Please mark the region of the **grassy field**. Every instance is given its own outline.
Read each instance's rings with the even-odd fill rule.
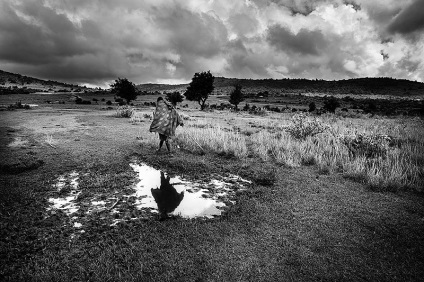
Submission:
[[[145,101],[154,101],[157,97],[145,96],[136,101],[133,118],[116,118],[117,105],[109,107],[102,101],[89,105],[77,105],[69,100],[70,94],[56,95],[22,95],[0,96],[0,105],[19,102],[39,105],[29,110],[1,111],[0,144],[1,171],[0,178],[0,280],[11,281],[326,281],[420,281],[424,274],[424,200],[422,195],[424,184],[424,128],[422,119],[410,117],[382,117],[366,115],[347,116],[342,113],[317,117],[290,113],[264,113],[260,115],[224,110],[201,112],[193,102],[180,110],[184,117],[184,127],[177,128],[177,135],[172,141],[173,153],[157,152],[158,136],[148,132],[154,107],[143,106]],[[134,199],[123,197],[137,183],[136,174],[129,164],[135,161],[144,162],[171,175],[179,175],[192,180],[209,180],[212,175],[236,174],[253,182],[244,190],[237,192],[234,205],[230,206],[222,216],[211,219],[185,219],[176,217],[165,221],[135,208]],[[77,172],[80,192],[76,201],[82,207],[78,213],[85,232],[74,226],[72,216],[60,211],[50,210],[49,198],[58,196],[57,178]],[[89,202],[105,200],[108,206],[115,204],[122,213],[114,214],[107,209],[88,213]],[[219,98],[213,98],[210,103],[220,103]],[[119,224],[111,226],[113,220],[121,220]],[[49,104],[45,100],[65,102]]]

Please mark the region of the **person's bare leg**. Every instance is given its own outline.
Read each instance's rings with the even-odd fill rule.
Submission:
[[[168,141],[168,140],[165,141],[166,145],[166,146],[168,150],[168,152],[171,152],[170,145]]]
[[[159,147],[157,151],[158,152],[159,152],[163,145],[164,140],[160,140]]]

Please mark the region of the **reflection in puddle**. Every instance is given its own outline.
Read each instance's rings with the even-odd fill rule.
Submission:
[[[160,213],[162,218],[168,214],[177,215],[184,218],[205,217],[211,218],[215,216],[221,215],[223,207],[229,202],[226,198],[243,186],[240,182],[249,183],[251,182],[244,180],[237,176],[231,174],[228,178],[220,177],[224,180],[213,179],[208,182],[200,182],[196,183],[187,181],[177,176],[172,178],[157,170],[145,164],[134,164],[129,164],[138,174],[140,180],[135,187],[136,206],[140,209],[147,208]]]
[[[85,174],[74,172],[66,173],[58,177],[53,185],[55,196],[48,198],[49,205],[47,217],[57,215],[59,210],[69,218],[64,226],[71,227],[74,231],[70,238],[75,238],[84,232],[88,231],[94,219],[98,225],[98,220],[104,221],[110,226],[115,226],[121,223],[127,223],[132,221],[147,220],[154,214],[159,214],[161,219],[165,218],[170,215],[186,218],[204,217],[211,218],[221,215],[228,205],[234,205],[235,191],[244,188],[244,184],[252,182],[243,179],[236,175],[221,176],[216,174],[208,176],[208,181],[191,182],[179,176],[171,177],[167,174],[145,164],[130,163],[130,165],[138,175],[138,182],[133,188],[134,193],[124,189],[120,191],[111,191],[106,194],[85,193],[79,183]]]

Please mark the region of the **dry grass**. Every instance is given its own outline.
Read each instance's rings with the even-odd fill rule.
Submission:
[[[133,110],[135,109],[129,106],[123,105],[125,106],[120,106],[117,108],[115,114],[114,112],[114,117],[123,118],[131,118],[133,115],[135,111]]]
[[[54,139],[52,135],[47,135],[45,141],[49,146],[54,147],[55,147],[56,143],[57,143]]]
[[[346,176],[367,184],[375,189],[390,190],[408,189],[422,192],[424,185],[424,135],[422,121],[418,119],[408,119],[370,118],[366,117],[353,119],[332,115],[325,115],[313,122],[325,126],[325,131],[320,129],[319,133],[299,135],[303,138],[295,138],[296,134],[286,128],[294,128],[291,119],[292,114],[279,114],[249,122],[244,122],[237,128],[229,125],[225,126],[206,118],[200,118],[194,123],[189,123],[185,128],[177,130],[176,143],[183,149],[197,153],[211,152],[227,156],[234,156],[241,159],[252,157],[290,167],[298,167],[304,165],[317,165],[321,171],[333,173],[342,173]],[[356,136],[361,133],[366,136],[377,135],[387,135],[397,142],[386,149],[383,155],[368,157],[359,154],[353,155],[344,141],[345,136]],[[232,123],[237,117],[229,119]],[[155,137],[154,143],[158,142]]]
[[[199,127],[188,127],[180,131],[177,135],[176,142],[182,148],[191,151],[200,151],[204,152],[206,150],[223,155],[234,156],[241,158],[246,157],[248,152],[245,138],[239,133],[231,129],[224,128],[220,126],[216,126],[210,125],[211,126]]]

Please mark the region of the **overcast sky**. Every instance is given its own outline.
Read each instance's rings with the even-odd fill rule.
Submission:
[[[118,77],[125,77],[137,84],[149,82],[170,83],[184,83],[190,81],[195,72],[210,70],[216,76],[247,78],[300,78],[341,79],[359,77],[376,77],[385,76],[424,81],[424,0],[215,0],[48,0],[0,0],[0,69],[31,76],[74,83],[86,83],[103,87]]]

